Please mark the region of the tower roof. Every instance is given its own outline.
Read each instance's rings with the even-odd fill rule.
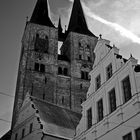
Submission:
[[[52,22],[49,16],[48,7],[48,1],[46,0],[37,0],[37,2],[32,15],[30,21],[31,22],[33,23],[42,25],[51,27],[55,27]]]
[[[83,10],[80,0],[74,0],[74,2],[72,10],[70,19],[68,28],[68,32],[75,32],[88,35],[92,36],[96,36],[94,34],[89,31],[86,21]]]

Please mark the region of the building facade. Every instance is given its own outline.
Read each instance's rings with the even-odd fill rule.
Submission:
[[[119,49],[114,46],[110,46],[110,41],[100,38],[95,48],[95,61],[93,66],[93,70],[90,72],[91,80],[89,89],[87,93],[87,97],[86,101],[82,105],[82,117],[76,131],[76,135],[74,140],[113,140],[111,139],[118,140],[140,140],[140,65],[137,64],[137,60],[131,55],[128,60],[124,59],[119,53]]]
[[[95,56],[94,53],[94,49],[98,39],[94,34],[89,31],[81,4],[79,0],[74,1],[69,23],[67,30],[63,32],[61,24],[61,19],[59,19],[58,26],[59,27],[55,27],[51,20],[49,16],[48,5],[48,0],[37,0],[36,5],[30,20],[27,21],[25,29],[22,40],[22,45],[19,66],[14,106],[12,124],[12,135],[11,139],[14,140],[25,139],[23,140],[34,139],[38,140],[46,138],[53,139],[70,139],[74,136],[77,123],[80,120],[81,104],[86,98],[86,93],[88,89],[89,85],[90,78],[87,74],[91,71]],[[63,44],[60,47],[60,53],[58,53],[58,49],[59,44]],[[61,116],[57,110],[58,110],[63,114]],[[57,119],[57,116],[60,116],[60,120]],[[63,121],[59,121],[63,118]],[[68,124],[64,123],[68,122]]]

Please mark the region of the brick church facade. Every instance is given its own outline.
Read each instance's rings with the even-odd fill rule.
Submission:
[[[20,60],[18,73],[14,107],[13,114],[12,125],[11,129],[12,133],[11,139],[13,140],[26,139],[24,140],[33,139],[39,140],[44,139],[71,139],[75,134],[75,130],[78,123],[81,117],[81,104],[86,98],[86,93],[88,89],[90,81],[90,78],[88,74],[91,70],[95,58],[94,49],[98,40],[98,39],[94,34],[90,32],[87,25],[82,7],[80,0],[76,0],[74,1],[69,23],[68,29],[63,32],[61,24],[61,19],[59,19],[58,25],[56,28],[49,17],[48,4],[48,0],[38,0],[35,7],[32,15],[30,19],[26,24],[25,29],[22,40],[22,44]],[[59,46],[60,48],[60,53],[58,53]],[[58,44],[62,44],[60,47]]]

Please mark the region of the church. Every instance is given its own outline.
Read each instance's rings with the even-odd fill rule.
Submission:
[[[94,49],[97,43],[98,39],[88,28],[80,0],[74,0],[71,14],[67,29],[63,30],[61,23],[61,18],[59,18],[57,28],[53,23],[49,17],[48,2],[47,0],[37,0],[37,2],[30,19],[26,24],[22,40],[20,59],[18,72],[14,106],[11,130],[11,140],[47,140],[45,139],[54,140],[61,140],[59,139],[69,140],[73,138],[76,134],[76,128],[81,118],[81,105],[86,99],[86,95],[90,82],[89,72],[92,70],[93,63],[95,58]]]

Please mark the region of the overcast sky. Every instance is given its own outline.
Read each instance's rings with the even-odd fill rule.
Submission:
[[[85,13],[88,25],[92,32],[97,36],[102,33],[103,38],[111,40],[111,44],[115,44],[119,48],[121,53],[124,57],[129,58],[131,52],[134,57],[140,60],[140,4],[140,0],[81,0],[83,3]],[[26,17],[30,17],[34,7],[36,3],[36,0],[0,0],[0,92],[8,94],[14,97],[17,74],[19,60],[21,45],[21,41],[25,25]],[[57,26],[58,18],[60,15],[62,19],[63,28],[68,22],[71,9],[72,5],[72,0],[49,0],[52,20]],[[0,119],[5,119],[9,121],[11,120],[11,116],[13,103],[13,98],[6,96],[0,95]],[[11,123],[5,123],[7,122],[0,121],[0,136],[9,129]]]

